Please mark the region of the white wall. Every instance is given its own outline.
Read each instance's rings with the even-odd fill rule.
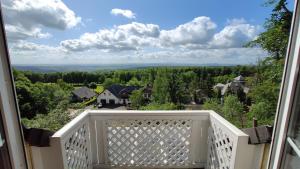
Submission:
[[[101,103],[101,100],[104,99],[105,99],[107,104],[109,104],[109,100],[115,100],[115,104],[123,104],[122,100],[118,98],[114,95],[108,90],[106,89],[107,90],[103,90],[105,91],[101,93],[97,98],[97,102],[100,103]]]

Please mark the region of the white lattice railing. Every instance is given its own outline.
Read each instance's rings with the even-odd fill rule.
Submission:
[[[62,162],[61,168],[66,169],[116,168],[126,168],[130,167],[139,168],[198,168],[221,169],[254,169],[249,162],[252,157],[252,150],[248,142],[248,136],[217,114],[211,111],[109,111],[87,110],[57,132],[52,136],[52,149],[54,148],[58,158],[58,163],[60,158]]]
[[[77,117],[52,136],[52,139],[59,143],[61,159],[62,159],[64,169],[92,169],[92,157],[91,148],[90,132],[88,112],[84,112]]]
[[[207,169],[238,169],[255,168],[252,161],[254,148],[253,145],[248,145],[248,140],[249,136],[227,121],[221,116],[214,112],[210,112],[210,124],[208,130],[208,145]]]

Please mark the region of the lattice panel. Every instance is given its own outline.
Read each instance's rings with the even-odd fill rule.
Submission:
[[[232,166],[230,166],[231,159],[232,155],[234,140],[219,126],[215,123],[212,122],[212,126],[208,128],[208,152],[207,165],[207,169],[232,169]]]
[[[191,135],[191,126],[192,120],[109,120],[106,121],[107,139],[107,154],[110,165],[115,166],[157,167],[166,166],[189,166],[191,163],[190,151]]]
[[[87,169],[91,168],[91,160],[89,156],[88,137],[88,130],[87,125],[85,122],[80,128],[73,132],[73,134],[66,140],[64,144],[66,160],[67,160],[67,165],[68,169]]]

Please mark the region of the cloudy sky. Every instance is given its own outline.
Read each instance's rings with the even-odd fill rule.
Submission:
[[[195,0],[108,0],[17,0],[2,0],[2,5],[12,64],[143,64],[147,63],[206,64],[253,64],[259,58],[265,57],[268,53],[258,48],[243,48],[245,43],[256,38],[259,33],[263,31],[264,20],[269,16],[271,9],[263,6],[263,1],[259,0],[244,1],[238,0],[230,0],[226,1],[214,0],[205,1]]]

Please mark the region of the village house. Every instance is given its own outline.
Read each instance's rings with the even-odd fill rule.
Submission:
[[[96,93],[87,87],[83,86],[85,87],[82,87],[78,88],[73,91],[72,92],[72,101],[77,101],[81,102],[87,100],[88,100],[96,96]]]
[[[151,98],[152,94],[152,86],[148,84],[147,86],[143,88],[143,96],[148,102]]]
[[[124,104],[126,105],[131,103],[129,99],[130,94],[135,90],[137,90],[141,87],[135,86],[124,86],[116,84],[110,86],[101,93],[97,98],[97,102],[103,104],[101,105],[112,104],[110,105],[119,104]]]
[[[220,91],[221,96],[223,96],[229,92],[231,92],[236,94],[240,91],[241,91],[246,94],[249,92],[249,88],[245,86],[245,79],[244,77],[240,75],[240,76],[234,78],[232,81],[225,84],[220,83],[216,84],[213,88],[215,90]]]

